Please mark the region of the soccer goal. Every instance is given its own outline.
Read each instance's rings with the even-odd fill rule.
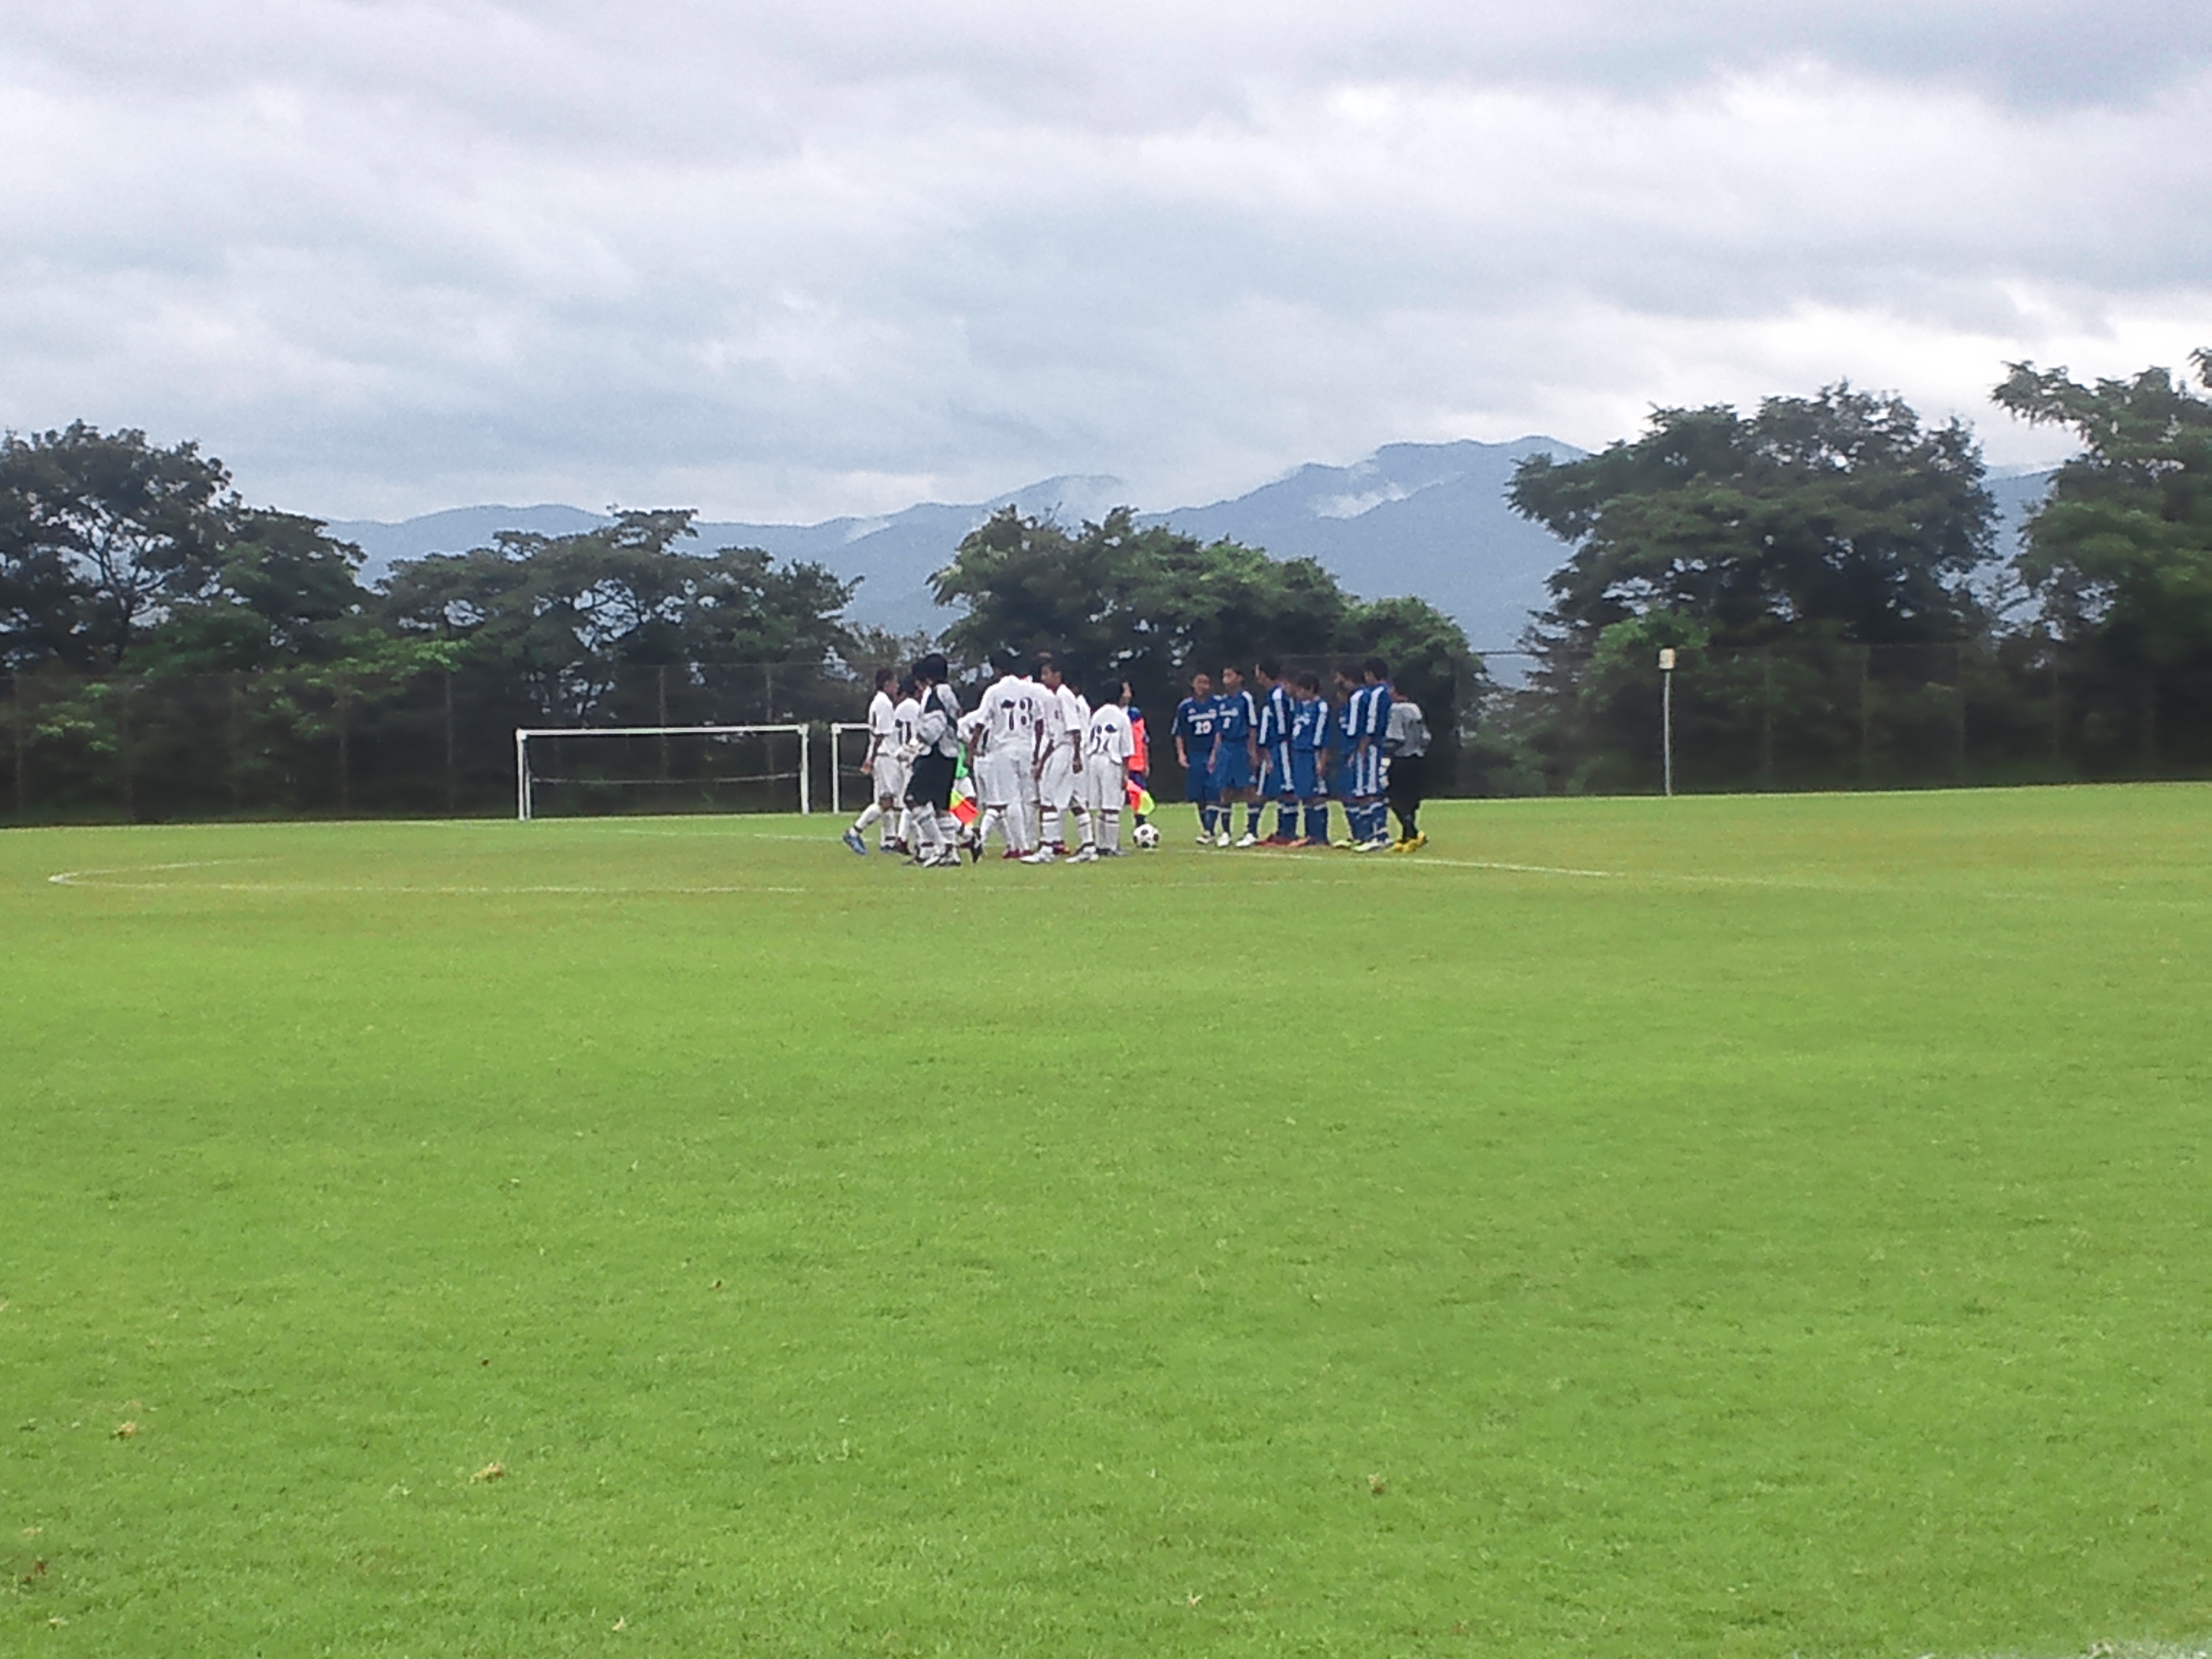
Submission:
[[[811,732],[802,724],[516,729],[515,734],[517,812],[521,822],[553,813],[579,816],[596,813],[776,811],[811,812]]]

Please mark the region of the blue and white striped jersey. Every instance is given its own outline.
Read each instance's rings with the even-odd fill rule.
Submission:
[[[1286,688],[1279,683],[1273,686],[1261,708],[1258,729],[1258,742],[1263,749],[1273,748],[1288,740],[1292,718],[1291,699]]]

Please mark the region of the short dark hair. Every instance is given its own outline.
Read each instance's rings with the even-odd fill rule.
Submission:
[[[1040,674],[1049,669],[1056,670],[1058,666],[1054,655],[1049,651],[1041,651],[1035,654],[1033,672]]]
[[[1279,660],[1271,657],[1260,659],[1255,666],[1258,672],[1271,680],[1279,681],[1283,676]]]
[[[911,698],[918,694],[919,685],[910,674],[900,681],[898,688],[902,698]]]
[[[948,677],[946,658],[940,653],[930,653],[917,660],[913,669],[917,681],[925,680],[933,683],[943,683]]]
[[[875,672],[874,684],[879,690],[887,682],[896,682],[898,678],[896,668],[884,665]]]
[[[1300,689],[1310,690],[1318,694],[1321,685],[1319,676],[1311,671],[1302,672],[1297,676],[1296,684]]]
[[[1364,672],[1377,681],[1387,681],[1389,677],[1389,670],[1386,660],[1379,656],[1370,655],[1365,659],[1362,665]]]

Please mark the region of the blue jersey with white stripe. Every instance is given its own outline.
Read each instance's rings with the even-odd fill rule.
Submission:
[[[1178,704],[1171,729],[1172,735],[1183,740],[1187,753],[1195,761],[1210,756],[1215,742],[1218,717],[1217,699],[1187,697]]]
[[[1345,707],[1345,728],[1347,738],[1355,741],[1369,738],[1378,743],[1386,735],[1390,700],[1387,684],[1370,684],[1354,689]]]
[[[1216,712],[1215,737],[1219,743],[1243,745],[1249,742],[1255,720],[1256,709],[1255,701],[1249,691],[1220,694],[1214,699]]]
[[[1291,700],[1286,689],[1278,683],[1270,690],[1260,710],[1259,726],[1259,741],[1263,749],[1274,747],[1287,740],[1292,716]]]
[[[1290,741],[1293,750],[1310,753],[1322,750],[1330,744],[1333,729],[1332,712],[1328,704],[1316,697],[1293,702],[1290,725]]]

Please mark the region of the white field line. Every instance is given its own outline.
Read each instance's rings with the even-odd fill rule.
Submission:
[[[150,872],[269,861],[264,859],[199,861],[59,872],[46,878],[49,884],[98,890],[295,894],[398,894],[463,896],[558,894],[586,896],[665,895],[682,896],[754,893],[805,894],[812,890],[792,885],[742,884],[658,885],[563,884],[351,884],[304,882],[215,882],[118,880],[106,878],[143,875]]]

